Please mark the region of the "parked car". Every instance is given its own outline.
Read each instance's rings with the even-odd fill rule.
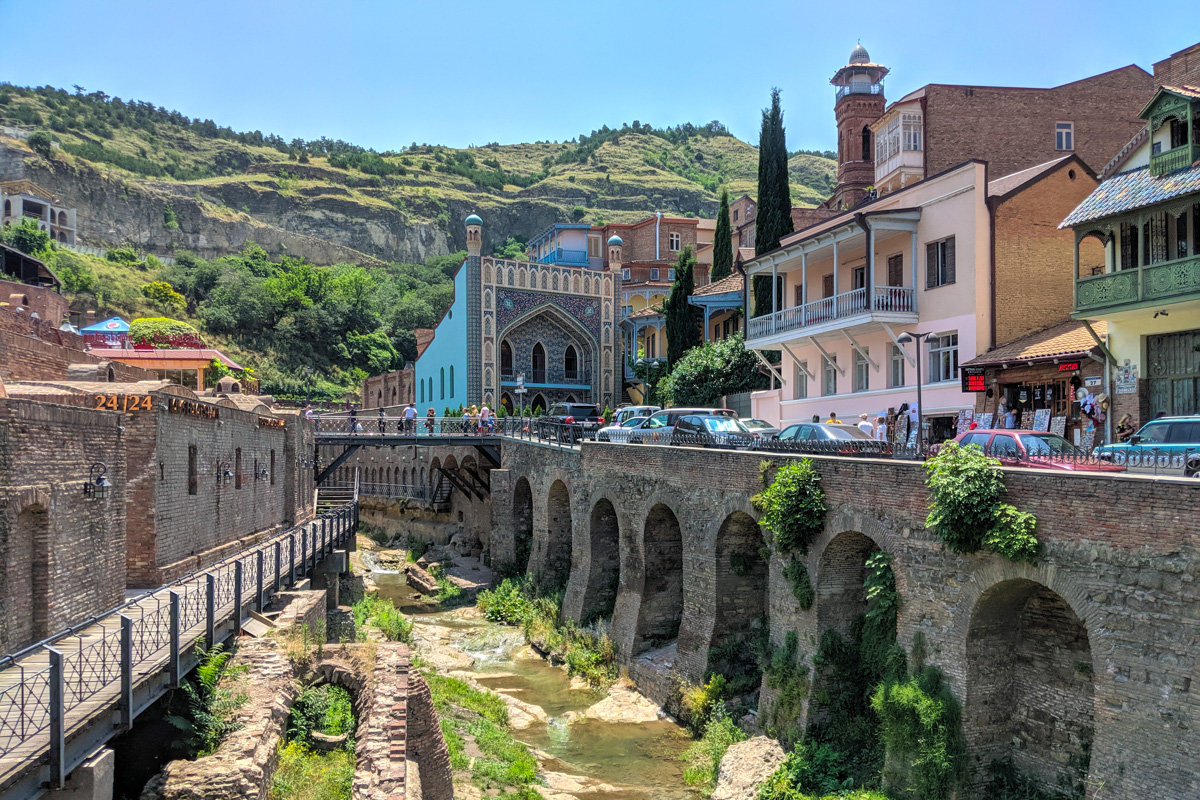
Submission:
[[[644,416],[636,416],[617,424],[605,426],[597,431],[595,440],[605,442],[628,442],[631,430],[639,427],[650,417]]]
[[[717,414],[689,414],[680,417],[675,423],[672,435],[671,444],[689,446],[735,448],[750,447],[760,439],[759,434],[751,431],[736,417]]]
[[[655,412],[638,428],[630,429],[629,443],[640,443],[669,444],[671,433],[677,420],[683,416],[691,414],[712,414],[736,418],[736,413],[729,409],[703,408],[669,408]]]
[[[548,438],[560,441],[578,441],[584,438],[591,438],[591,433],[604,426],[601,408],[596,404],[573,403],[564,402],[552,405],[547,413],[537,419],[535,424],[538,438]]]
[[[775,439],[781,446],[773,447],[771,441],[765,441],[759,444],[765,449],[789,449],[785,443],[809,444],[813,452],[828,453],[840,455],[865,455],[874,456],[891,455],[893,446],[887,442],[877,440],[854,425],[835,423],[795,423],[784,428]]]
[[[750,418],[741,421],[745,427],[751,431],[759,434],[760,438],[765,439],[773,439],[777,438],[781,431],[778,427],[771,424],[762,419]]]
[[[977,429],[959,434],[954,440],[963,446],[975,445],[988,454],[998,459],[1004,465],[1072,471],[1124,472],[1126,467],[1090,458],[1085,451],[1056,434],[1047,432],[1006,429]]]
[[[662,409],[658,406],[648,405],[633,405],[621,407],[617,410],[610,421],[612,424],[619,425],[623,423],[627,420],[636,417],[647,417]]]
[[[1200,477],[1200,415],[1157,418],[1147,423],[1127,442],[1099,446],[1094,453],[1097,458],[1127,467],[1132,472],[1176,473],[1191,477]]]

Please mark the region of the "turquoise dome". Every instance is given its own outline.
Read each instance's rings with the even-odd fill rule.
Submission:
[[[618,235],[614,234],[609,238],[607,242],[608,246],[620,246],[623,244],[623,240]]]
[[[467,217],[465,221],[465,225],[475,225],[482,226],[482,219],[477,215],[473,213]]]

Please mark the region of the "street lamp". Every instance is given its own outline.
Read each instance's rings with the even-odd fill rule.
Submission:
[[[656,372],[662,365],[661,360],[657,358],[653,358],[639,357],[634,364],[641,367],[645,370],[647,376],[645,381],[647,388],[644,400],[647,404],[650,402],[650,396],[654,383],[653,378]]]
[[[896,341],[900,344],[915,342],[916,362],[917,414],[917,449],[918,453],[922,452],[924,436],[921,416],[923,412],[921,360],[921,346],[925,339],[931,335],[930,333],[919,333],[908,331],[902,334]]]
[[[84,496],[90,499],[106,500],[112,485],[105,475],[107,468],[104,463],[94,463],[89,470],[89,478],[83,487]]]

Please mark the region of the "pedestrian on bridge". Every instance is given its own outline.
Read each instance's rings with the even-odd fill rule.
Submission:
[[[381,406],[378,411],[378,419],[379,433],[381,436],[386,434],[386,420],[385,409]]]
[[[405,432],[410,435],[415,435],[416,431],[416,424],[415,422],[416,412],[414,403],[410,402],[404,410],[403,415]]]
[[[430,407],[427,412],[426,421],[427,434],[431,436],[434,432],[436,423],[436,412],[434,408]]]
[[[349,408],[349,430],[351,435],[355,435],[360,428],[358,427],[357,420],[357,408],[351,404]]]
[[[482,433],[489,434],[492,432],[493,418],[492,413],[485,401],[479,412],[479,421]]]

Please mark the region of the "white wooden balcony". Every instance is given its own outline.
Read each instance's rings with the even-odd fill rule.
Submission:
[[[750,319],[748,323],[747,348],[759,348],[785,341],[797,335],[814,335],[873,322],[884,323],[908,323],[917,321],[914,290],[908,287],[874,286],[872,297],[868,298],[868,289],[864,287]]]

